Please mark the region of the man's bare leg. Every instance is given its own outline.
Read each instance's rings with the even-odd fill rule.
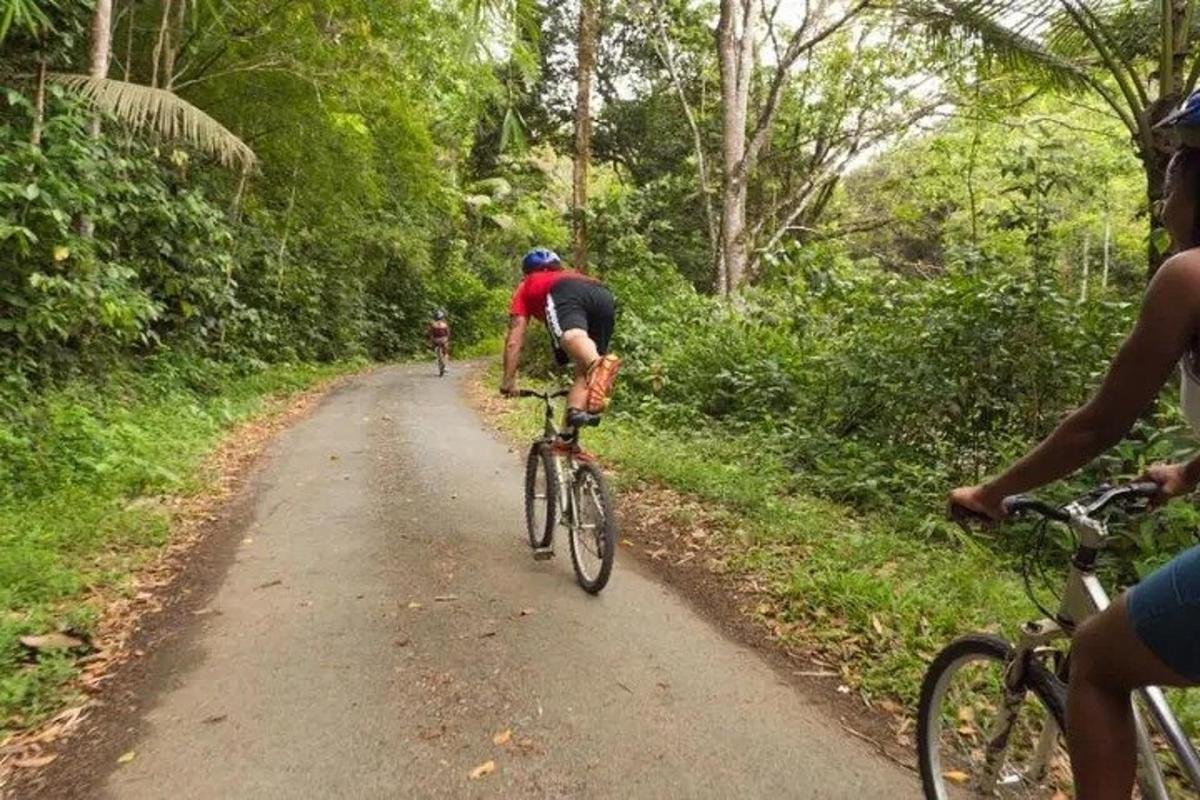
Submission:
[[[567,407],[586,411],[588,388],[586,384],[589,366],[600,357],[595,344],[584,329],[574,328],[563,332],[560,342],[563,350],[570,357],[574,367],[574,379],[567,398]]]

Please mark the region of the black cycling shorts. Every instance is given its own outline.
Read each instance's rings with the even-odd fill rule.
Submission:
[[[566,278],[554,284],[546,298],[546,323],[551,337],[556,359],[560,365],[566,365],[570,360],[561,347],[561,339],[564,332],[573,329],[584,329],[595,344],[600,355],[607,355],[614,327],[615,305],[613,295],[607,287],[595,281],[576,278]]]

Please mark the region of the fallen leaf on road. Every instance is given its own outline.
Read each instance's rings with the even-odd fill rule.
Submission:
[[[57,759],[57,754],[50,754],[42,756],[30,756],[18,759],[13,762],[13,766],[20,769],[24,769],[37,768],[45,766]]]
[[[511,739],[513,734],[511,729],[504,729],[506,730],[496,733],[493,737],[493,743],[498,746],[502,746],[508,743]]]
[[[207,717],[202,720],[203,723],[208,724],[214,724],[222,722],[227,719],[227,714],[221,714]]]
[[[458,600],[458,596],[453,594],[449,594],[445,595],[439,595],[434,598],[435,602],[449,602]]]
[[[848,694],[851,692],[851,688],[849,686],[842,684],[837,687],[837,692],[843,694]]]
[[[425,740],[430,740],[440,738],[445,732],[445,725],[441,724],[436,728],[428,728],[418,731],[419,737]]]
[[[970,776],[966,773],[961,771],[948,771],[943,773],[943,777],[955,783],[963,784],[968,781]]]
[[[410,643],[410,639],[407,637],[399,637],[395,642],[396,646],[401,647],[405,647]]]
[[[37,636],[22,636],[19,640],[21,644],[31,649],[39,651],[48,651],[80,648],[86,646],[82,640],[62,633],[51,633]]]
[[[243,543],[246,544],[251,544],[253,541],[253,539],[249,537],[243,539]]]
[[[263,589],[281,585],[283,583],[281,579],[278,579],[271,581],[258,585],[255,589]]]
[[[896,715],[903,713],[903,707],[899,704],[890,700],[885,699],[878,702],[878,706],[885,712]]]
[[[478,780],[485,776],[494,772],[496,768],[495,761],[489,760],[479,765],[470,772],[469,777],[472,780]]]
[[[129,751],[120,756],[117,760],[117,764],[125,764],[129,763],[133,761],[135,757],[135,751]]]
[[[523,617],[532,615],[536,610],[532,608],[524,608],[519,611],[519,616]]]
[[[412,609],[419,609],[423,607],[421,603],[415,601],[408,603],[407,608]]]

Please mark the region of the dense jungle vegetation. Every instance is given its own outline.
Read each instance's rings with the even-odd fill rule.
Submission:
[[[822,563],[842,584],[791,561],[773,567],[804,615],[817,605],[894,652],[878,621],[881,608],[906,646],[864,679],[869,686],[908,698],[925,651],[963,622],[957,604],[984,603],[979,591],[949,592],[936,581],[987,564],[1004,574],[1021,558],[1020,537],[968,544],[939,517],[946,488],[979,478],[1029,445],[1087,397],[1134,317],[1148,275],[1166,254],[1152,202],[1161,197],[1165,150],[1150,126],[1197,83],[1195,2],[1088,2],[1088,15],[1069,15],[1058,2],[686,0],[296,0],[0,0],[0,731],[48,711],[71,664],[50,657],[30,666],[17,637],[55,627],[86,631],[96,610],[80,597],[114,585],[167,533],[162,512],[129,500],[189,488],[196,462],[227,424],[253,413],[261,398],[359,364],[420,354],[429,311],[447,308],[460,354],[494,349],[524,250],[545,244],[612,285],[620,303],[616,347],[626,360],[611,432],[653,431],[672,440],[638,469],[746,509],[775,499],[816,504],[807,524],[865,524]],[[1168,396],[1130,438],[1074,485],[1119,479],[1189,446]],[[1181,504],[1145,521],[1116,574],[1127,582],[1191,540],[1198,514]],[[938,566],[912,604],[883,571],[893,552]],[[681,466],[699,451],[725,455],[720,466],[747,480],[688,478]],[[794,519],[781,512],[764,525],[786,540]]]

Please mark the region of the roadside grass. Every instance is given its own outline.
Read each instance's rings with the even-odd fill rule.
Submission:
[[[109,375],[100,386],[83,381],[8,406],[0,418],[0,736],[36,722],[60,708],[65,684],[77,672],[72,655],[45,651],[33,654],[20,643],[19,637],[63,630],[87,639],[99,618],[95,594],[106,591],[129,591],[132,572],[158,554],[170,537],[170,512],[161,497],[199,492],[208,478],[200,466],[228,427],[263,412],[276,400],[357,366],[353,364],[272,366],[249,374],[176,356],[159,358],[146,369]]]
[[[932,513],[920,529],[896,521],[902,515],[856,514],[841,505],[795,492],[793,479],[785,465],[750,440],[714,430],[668,431],[613,414],[598,428],[587,432],[587,448],[613,467],[617,486],[646,481],[663,484],[717,507],[724,543],[736,553],[729,567],[765,588],[770,602],[758,608],[784,642],[820,656],[839,667],[843,682],[872,700],[888,699],[914,710],[924,669],[935,653],[957,635],[973,631],[1012,632],[1014,626],[1036,614],[1025,595],[1015,566],[1003,563],[1004,556],[987,546],[987,537],[970,537]],[[513,401],[496,419],[501,428],[519,440],[533,437],[540,429],[540,409]],[[494,370],[483,379],[496,383]]]

